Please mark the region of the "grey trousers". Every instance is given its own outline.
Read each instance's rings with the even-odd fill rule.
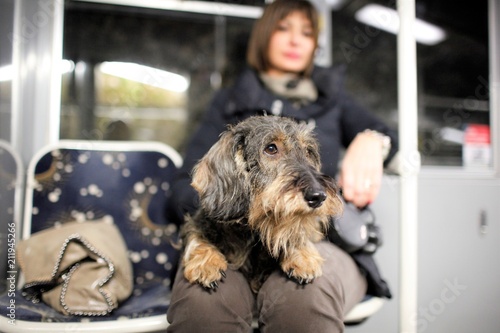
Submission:
[[[246,280],[239,271],[227,270],[227,276],[219,285],[217,290],[209,292],[199,285],[192,285],[183,277],[182,268],[178,271],[174,285],[171,303],[167,315],[170,325],[166,332],[180,333],[214,332],[219,333],[251,332],[251,324],[255,314],[259,324],[259,328],[262,333],[273,332],[301,333],[344,332],[343,316],[364,297],[367,286],[366,280],[350,256],[331,243],[325,241],[316,245],[325,262],[323,268],[323,275],[307,285],[301,285],[290,279],[281,271],[275,271],[266,281],[257,295],[253,294]]]

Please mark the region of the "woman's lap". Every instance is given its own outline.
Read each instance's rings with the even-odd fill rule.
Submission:
[[[343,332],[343,315],[362,299],[366,291],[366,281],[350,256],[329,242],[317,243],[317,248],[325,260],[323,267],[323,275],[309,284],[301,285],[290,279],[281,271],[274,271],[264,284],[255,298],[241,272],[228,270],[226,278],[220,283],[218,289],[210,292],[198,285],[191,285],[182,275],[181,270],[179,271],[174,285],[171,304],[167,316],[170,324],[167,332],[249,332],[255,307],[261,332]]]

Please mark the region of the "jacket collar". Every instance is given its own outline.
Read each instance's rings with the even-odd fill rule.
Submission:
[[[325,106],[335,104],[341,91],[343,82],[345,67],[339,67],[327,68],[315,66],[311,77],[318,89],[319,96],[317,101],[299,109],[298,109],[285,99],[275,95],[266,89],[254,69],[246,68],[239,77],[229,92],[229,102],[226,107],[225,113],[229,116],[237,116],[241,114],[249,112],[256,113],[274,113],[278,110],[280,115],[287,116],[302,120],[315,117],[327,110]]]

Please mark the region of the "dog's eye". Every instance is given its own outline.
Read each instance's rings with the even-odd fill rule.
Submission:
[[[274,144],[270,144],[265,147],[264,152],[269,155],[274,155],[278,153],[278,149],[276,145]]]

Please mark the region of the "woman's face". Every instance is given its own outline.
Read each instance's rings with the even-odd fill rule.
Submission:
[[[315,49],[315,42],[311,23],[303,13],[296,11],[291,13],[278,23],[277,29],[272,34],[269,42],[268,57],[270,63],[270,67],[267,72],[268,75],[279,76],[288,73],[298,74],[304,71],[309,65],[312,59]]]

